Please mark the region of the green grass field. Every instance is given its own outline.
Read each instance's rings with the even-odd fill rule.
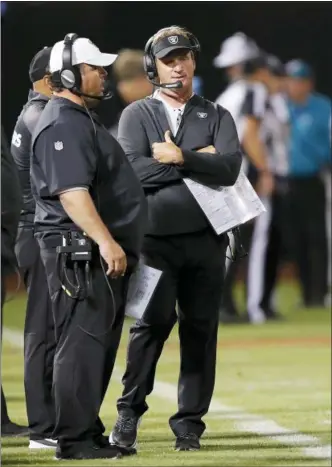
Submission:
[[[328,452],[331,441],[331,316],[327,310],[307,310],[295,309],[298,298],[297,287],[285,283],[279,289],[279,308],[287,318],[282,322],[256,326],[241,325],[220,327],[219,336],[217,377],[214,397],[210,412],[206,417],[207,429],[202,440],[202,451],[193,453],[178,453],[173,450],[174,439],[168,425],[168,419],[176,408],[176,389],[179,361],[178,338],[175,328],[165,347],[157,372],[157,382],[153,395],[149,397],[150,410],[144,417],[139,433],[138,456],[114,461],[100,461],[97,465],[146,466],[325,466],[331,465]],[[7,341],[5,332],[2,356],[2,378],[10,416],[14,421],[26,423],[26,415],[23,384],[23,360],[21,347]],[[19,438],[13,439],[3,438],[2,443],[2,464],[16,466],[32,465],[47,466],[55,464],[52,452],[29,452],[27,439]],[[108,433],[116,419],[115,402],[122,389],[120,380],[125,363],[125,355],[130,321],[126,320],[115,373],[102,408],[102,417]],[[4,306],[4,326],[8,329],[21,331],[23,327],[25,299],[22,295]],[[85,462],[70,462],[70,465],[92,465]]]

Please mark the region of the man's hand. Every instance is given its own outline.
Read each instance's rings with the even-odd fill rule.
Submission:
[[[152,145],[153,157],[160,162],[166,164],[176,164],[180,165],[183,164],[183,155],[181,149],[175,145],[171,139],[170,132],[168,129],[165,134],[165,142],[161,143],[153,143]]]
[[[83,189],[79,189],[72,191],[63,192],[59,195],[60,201],[66,212],[76,225],[80,227],[87,235],[99,245],[100,254],[108,265],[107,275],[111,275],[112,279],[118,277],[126,272],[127,264],[126,255],[118,243],[114,240],[106,226],[101,219],[97,211],[89,192]]]
[[[116,241],[112,239],[105,242],[99,245],[100,254],[108,265],[108,269],[106,274],[111,276],[112,278],[116,278],[125,274],[127,267],[127,262],[126,255],[122,248]]]
[[[201,149],[197,150],[197,152],[203,153],[207,153],[216,154],[217,152],[214,146],[212,145],[210,145]]]
[[[257,193],[261,196],[268,196],[273,192],[274,188],[274,180],[273,175],[269,172],[263,171],[259,176],[257,184]]]

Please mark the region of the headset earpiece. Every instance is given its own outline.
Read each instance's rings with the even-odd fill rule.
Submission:
[[[72,89],[75,87],[76,81],[75,77],[72,71],[67,69],[66,69],[62,71],[60,75],[61,82],[64,88],[71,90]]]
[[[152,53],[152,44],[155,36],[152,36],[148,41],[146,44],[144,51],[143,63],[144,69],[147,75],[149,80],[155,80],[158,76],[157,68],[156,66],[155,59]]]
[[[200,53],[201,49],[201,48],[200,44],[198,40],[194,34],[190,33],[190,35],[189,39],[192,46],[192,50],[194,54],[195,58],[197,58],[197,55]]]
[[[64,39],[64,46],[62,60],[62,68],[60,71],[60,78],[62,86],[66,89],[71,90],[75,88],[79,89],[81,85],[81,75],[77,67],[72,65],[72,51],[73,43],[78,39],[78,35],[73,33],[74,34],[67,34]]]

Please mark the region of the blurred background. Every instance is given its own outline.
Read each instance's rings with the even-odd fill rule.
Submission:
[[[1,5],[2,39],[2,124],[9,141],[17,118],[25,102],[31,85],[28,74],[29,64],[33,55],[44,46],[50,46],[62,39],[69,32],[75,32],[79,35],[88,37],[106,52],[117,52],[122,49],[143,49],[148,38],[160,28],[174,24],[182,25],[194,33],[199,39],[202,51],[198,60],[194,84],[196,92],[213,101],[228,87],[226,70],[213,66],[213,60],[219,53],[222,42],[239,30],[251,38],[262,48],[270,54],[277,56],[284,63],[295,58],[300,58],[312,66],[314,73],[316,90],[327,96],[332,97],[332,63],[330,51],[332,40],[332,4],[328,2],[148,2],[141,1],[131,2],[126,1],[112,2],[28,2],[2,1]],[[114,98],[106,111],[113,106],[117,107],[118,101]],[[119,116],[117,108],[115,119]]]
[[[142,456],[128,461],[128,465],[218,465],[222,456],[226,466],[257,465],[331,466],[331,304],[329,300],[305,307],[292,252],[284,252],[277,292],[279,318],[267,321],[263,326],[252,326],[247,320],[223,321],[218,344],[219,354],[215,395],[216,400],[264,416],[264,426],[272,427],[267,437],[253,423],[242,427],[233,420],[247,415],[232,408],[234,419],[213,406],[208,416],[209,430],[206,442],[209,448],[201,453],[203,457],[177,458],[169,448],[169,433],[165,421],[174,408],[177,399],[156,388],[149,402],[151,410],[142,427]],[[213,60],[219,53],[222,42],[240,30],[270,54],[277,56],[284,64],[293,59],[302,59],[312,67],[316,90],[327,99],[332,97],[332,2],[326,2],[92,2],[12,2],[1,2],[2,74],[1,102],[2,110],[2,124],[10,142],[17,117],[26,101],[31,87],[28,71],[32,56],[44,46],[51,46],[70,32],[89,38],[105,52],[115,53],[122,49],[144,49],[145,43],[158,29],[175,24],[186,27],[198,37],[202,51],[198,61],[195,82],[196,92],[214,102],[228,86],[225,70],[213,67]],[[23,334],[26,304],[26,294],[21,284],[21,291],[4,306],[4,331],[2,376],[10,417],[16,422],[27,425],[23,378]],[[115,402],[122,390],[121,382],[131,321],[126,319],[114,377],[102,411],[103,418],[108,430],[115,418]],[[167,343],[157,371],[157,380],[168,384],[167,392],[175,390],[179,360],[178,336],[175,328]],[[28,456],[27,441],[6,439],[3,445],[3,457],[5,463],[17,465],[19,456],[21,465],[36,464],[53,465],[49,454],[33,459]],[[243,281],[236,280],[235,301],[242,316],[246,307]],[[326,201],[331,213],[331,165],[325,171]],[[303,441],[303,447],[294,446],[298,431],[313,435]],[[324,221],[314,226],[314,236],[325,229]],[[8,284],[12,294],[17,284],[17,277],[11,277]],[[309,451],[305,449],[322,445],[330,451]],[[236,279],[245,278],[242,263]],[[329,226],[332,220],[328,216],[325,220]],[[128,72],[119,66],[121,74]],[[309,157],[316,158],[313,150]],[[312,212],[308,211],[309,223]]]
[[[283,62],[299,57],[309,62],[317,73],[317,87],[322,93],[332,95],[332,63],[330,49],[332,38],[332,6],[330,2],[159,2],[68,2],[12,2],[1,2],[2,23],[2,121],[7,135],[11,135],[17,116],[26,100],[29,87],[28,66],[33,55],[44,45],[50,46],[70,32],[74,32],[97,43],[100,48],[110,52],[115,52],[122,48],[143,49],[148,38],[160,28],[174,24],[185,26],[195,34],[200,40],[202,51],[198,64],[197,75],[202,77],[204,85],[203,89],[204,97],[214,101],[226,84],[224,74],[212,66],[213,58],[218,54],[221,42],[226,38],[238,31],[242,31],[257,42],[264,49],[280,58]]]

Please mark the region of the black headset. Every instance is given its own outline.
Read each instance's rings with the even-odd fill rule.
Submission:
[[[62,57],[62,67],[59,73],[61,83],[64,88],[70,90],[75,89],[79,89],[81,85],[81,76],[79,68],[72,65],[72,53],[73,43],[77,40],[79,36],[74,33],[70,33],[65,36],[64,41],[64,47]]]
[[[170,31],[174,28],[179,28],[179,26],[170,26],[160,30],[149,39],[145,45],[143,61],[144,69],[146,73],[149,80],[155,80],[158,76],[155,58],[152,49],[153,42],[156,36],[165,31],[170,30]],[[188,31],[184,28],[180,28],[183,32],[189,35],[189,40],[191,47],[191,49],[194,54],[195,58],[196,58],[201,49],[200,44],[196,36]]]

